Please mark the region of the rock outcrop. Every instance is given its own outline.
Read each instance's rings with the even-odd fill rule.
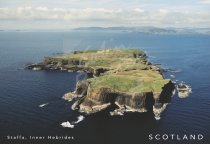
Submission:
[[[153,111],[156,119],[159,119],[161,114],[164,110],[167,104],[171,102],[171,98],[172,92],[174,89],[174,85],[170,80],[166,85],[165,84],[161,93],[145,92],[137,93],[133,93],[114,91],[113,89],[109,88],[103,88],[95,90],[95,89],[91,87],[91,83],[83,80],[78,82],[76,87],[76,91],[72,93],[73,92],[70,92],[65,95],[64,94],[64,99],[69,100],[73,100],[71,99],[76,98],[74,107],[78,108],[80,112],[84,112],[88,114],[97,112],[102,110],[113,104],[117,105],[118,107],[113,115],[121,115],[125,112],[146,112],[149,110],[154,110]],[[70,95],[71,97],[68,96]],[[152,109],[151,108],[153,105]]]

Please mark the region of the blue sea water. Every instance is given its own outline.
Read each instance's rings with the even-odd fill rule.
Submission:
[[[198,143],[210,143],[210,96],[209,92],[210,86],[210,36],[206,35],[153,35],[137,33],[113,31],[79,31],[57,32],[0,32],[0,137],[0,141],[7,143],[24,143],[24,140],[6,140],[7,136],[15,136],[19,135],[32,136],[49,136],[47,135],[73,136],[75,140],[52,140],[51,143],[98,143],[102,144],[125,143]],[[160,63],[164,67],[181,71],[174,74],[176,80],[185,82],[191,86],[193,92],[187,99],[180,99],[177,95],[173,96],[171,102],[161,116],[161,120],[156,121],[152,113],[138,114],[140,113],[127,114],[122,117],[110,117],[107,112],[103,112],[88,116],[73,129],[62,128],[59,124],[65,121],[71,121],[76,120],[79,113],[71,110],[71,103],[65,101],[61,98],[66,92],[74,90],[77,79],[81,79],[86,76],[76,73],[71,73],[55,71],[31,71],[23,69],[25,64],[41,61],[44,56],[50,56],[65,53],[69,53],[75,50],[88,49],[102,49],[105,48],[135,48],[145,50],[153,63]],[[159,141],[149,141],[148,134],[177,134],[181,135],[186,134],[203,134],[205,140],[199,141],[179,141],[175,140]],[[32,142],[41,143],[50,141],[40,140],[25,140],[29,143]],[[40,108],[39,105],[45,103],[50,103],[44,107]],[[166,77],[170,74],[165,73]]]

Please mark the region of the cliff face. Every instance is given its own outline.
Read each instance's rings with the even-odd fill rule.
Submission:
[[[118,107],[117,111],[122,113],[127,112],[140,112],[153,111],[154,114],[157,119],[159,119],[161,114],[164,110],[167,103],[170,103],[171,99],[172,92],[174,89],[174,84],[170,81],[165,85],[164,86],[161,93],[145,92],[137,93],[133,93],[114,91],[113,89],[109,88],[105,88],[95,89],[91,87],[91,83],[85,80],[84,80],[77,82],[76,90],[74,93],[74,98],[78,95],[80,95],[76,101],[74,105],[74,109],[78,107],[80,112],[84,112],[88,114],[97,112],[102,110],[113,104],[117,105]],[[63,97],[69,100],[69,98],[65,96]],[[66,95],[71,94],[73,94],[71,92]],[[117,113],[114,114],[117,115]]]
[[[137,111],[143,109],[145,109],[146,97],[150,95],[152,95],[152,93],[150,92],[143,92],[141,93],[137,93],[131,94],[125,93],[121,95],[122,94],[118,95],[118,97],[116,99],[116,103],[121,106],[123,106],[127,109],[129,109],[129,108]]]
[[[84,112],[88,114],[97,112],[102,110],[113,104],[117,105],[119,107],[113,112],[111,112],[111,115],[121,115],[125,112],[145,112],[152,109],[154,113],[157,118],[160,117],[160,113],[164,110],[165,104],[170,102],[170,97],[172,93],[174,86],[172,82],[168,79],[164,79],[161,73],[163,70],[158,66],[153,64],[147,60],[147,56],[143,51],[137,50],[115,50],[111,49],[109,50],[103,50],[99,51],[95,50],[85,51],[77,51],[72,54],[64,56],[48,57],[44,58],[43,62],[26,66],[26,68],[36,70],[55,70],[78,71],[83,71],[91,74],[95,77],[84,80],[77,82],[77,84],[74,92],[70,92],[64,95],[64,99],[69,100],[69,101],[73,100],[76,102],[72,105],[72,109],[79,109],[79,111]]]

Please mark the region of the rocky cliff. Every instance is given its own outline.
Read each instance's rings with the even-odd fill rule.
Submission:
[[[171,101],[171,96],[174,89],[174,84],[170,81],[164,85],[161,92],[159,93],[153,93],[152,91],[146,92],[133,93],[129,92],[123,92],[117,91],[111,88],[107,88],[103,87],[99,89],[95,89],[88,80],[83,80],[78,82],[76,88],[74,92],[70,92],[64,95],[64,99],[68,100],[72,101],[71,100],[75,99],[75,103],[72,108],[75,109],[79,109],[80,112],[84,112],[88,114],[94,113],[102,110],[113,104],[118,106],[118,109],[110,113],[114,113],[113,115],[123,114],[125,112],[146,112],[149,110],[153,110],[154,114],[157,119],[159,119],[161,114],[165,108],[166,104],[170,103]],[[150,107],[153,106],[152,108]]]

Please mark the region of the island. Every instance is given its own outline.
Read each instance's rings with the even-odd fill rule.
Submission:
[[[66,93],[63,97],[65,100],[74,101],[72,108],[73,110],[77,109],[81,112],[88,114],[96,113],[103,110],[112,105],[118,106],[115,110],[110,112],[111,115],[122,115],[127,112],[146,112],[151,108],[157,120],[168,103],[170,103],[171,96],[175,87],[173,82],[169,79],[165,79],[163,76],[163,69],[158,65],[153,64],[149,61],[147,56],[144,51],[136,49],[104,49],[102,50],[90,50],[74,51],[73,53],[59,56],[45,57],[43,61],[39,63],[27,65],[25,68],[35,70],[59,70],[71,72],[84,72],[90,75],[88,78],[77,82],[75,91]]]

